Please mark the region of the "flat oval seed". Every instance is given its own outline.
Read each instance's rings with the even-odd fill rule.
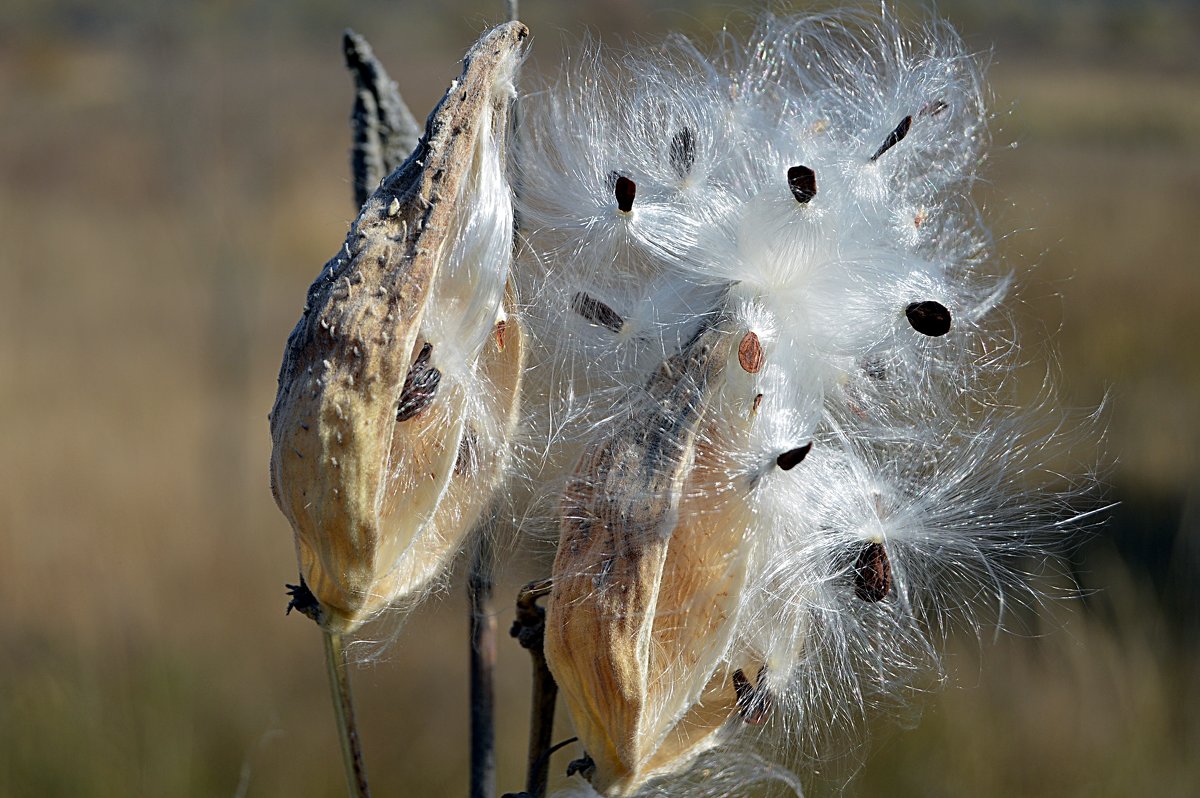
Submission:
[[[790,450],[779,455],[776,460],[778,466],[783,470],[790,470],[804,460],[811,449],[813,444],[811,442],[801,447]]]
[[[875,153],[868,159],[873,162],[898,143],[908,134],[912,124],[912,116],[910,115],[904,117],[894,130],[889,134],[883,143]]]
[[[453,471],[456,476],[461,476],[477,468],[478,462],[478,438],[473,429],[468,424],[460,440]]]
[[[949,310],[943,305],[935,301],[930,300],[908,304],[904,313],[913,329],[924,335],[932,337],[939,337],[946,334],[949,330],[951,325],[951,315]]]
[[[770,695],[762,687],[762,677],[764,671],[760,671],[759,680],[759,686],[753,686],[742,669],[738,669],[731,675],[736,697],[736,704],[738,712],[745,722],[751,725],[762,725],[769,719],[771,705]]]
[[[670,163],[680,178],[686,177],[690,171],[695,161],[695,141],[693,131],[688,127],[683,127],[672,139],[669,152]]]
[[[919,110],[919,116],[938,116],[949,107],[945,100],[937,99],[927,103]]]
[[[619,210],[626,213],[631,212],[636,193],[636,183],[625,176],[618,175],[614,187],[614,193]]]
[[[883,600],[891,590],[892,580],[890,561],[882,543],[873,542],[865,545],[859,554],[854,565],[855,595],[861,600],[874,603]]]
[[[749,373],[756,373],[761,370],[765,359],[765,355],[758,336],[752,331],[748,331],[742,338],[738,348],[738,360],[742,369]]]
[[[397,409],[396,419],[399,423],[412,419],[428,407],[432,402],[441,378],[440,369],[430,366],[431,344],[426,342],[406,375]]]
[[[571,306],[574,311],[592,323],[606,328],[615,333],[620,333],[623,327],[624,320],[613,308],[588,294],[584,292],[578,292],[573,296]]]
[[[799,165],[789,168],[787,174],[788,184],[796,200],[801,204],[806,204],[814,198],[817,192],[815,173],[812,169],[806,166]]]

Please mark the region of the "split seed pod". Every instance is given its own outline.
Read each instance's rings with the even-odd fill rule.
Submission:
[[[415,152],[366,200],[341,249],[310,287],[303,315],[287,341],[272,418],[272,493],[294,530],[301,575],[320,604],[310,612],[328,631],[349,632],[390,604],[415,595],[444,568],[487,507],[505,469],[512,429],[516,423],[523,345],[508,286],[512,244],[512,203],[504,168],[513,76],[528,29],[513,21],[487,32],[466,55],[464,70],[431,115]]]
[[[758,673],[757,663],[729,666],[726,654],[736,623],[739,595],[746,578],[747,548],[743,544],[745,502],[728,501],[729,479],[711,438],[703,430],[707,410],[734,342],[729,332],[709,326],[659,367],[623,422],[585,452],[567,489],[546,622],[545,653],[570,711],[576,732],[595,765],[591,785],[607,796],[631,795],[650,778],[677,770],[717,742],[721,730],[748,700],[733,673]]]

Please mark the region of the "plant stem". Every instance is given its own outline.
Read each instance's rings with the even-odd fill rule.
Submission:
[[[557,690],[557,685],[547,666],[544,654],[544,627],[545,611],[535,602],[550,592],[550,579],[528,584],[518,595],[515,620],[511,633],[530,653],[532,662],[532,689],[526,787],[526,793],[533,798],[544,798],[547,790],[551,745]]]
[[[486,527],[477,534],[468,581],[470,630],[470,798],[493,798],[496,793],[494,734],[494,672],[496,657],[495,617],[491,610],[492,580],[492,554],[489,531]]]
[[[352,696],[349,680],[346,654],[341,635],[324,631],[326,661],[330,682],[349,795],[353,798],[369,798],[369,790],[361,746],[354,714]]]

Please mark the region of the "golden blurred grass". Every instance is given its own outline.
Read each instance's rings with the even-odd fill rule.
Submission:
[[[6,283],[0,294],[0,607],[0,795],[339,795],[342,787],[316,632],[303,618],[283,618],[283,589],[295,570],[289,530],[267,491],[267,419],[281,350],[310,279],[339,244],[352,213],[346,163],[349,80],[342,72],[337,38],[344,23],[367,31],[416,108],[428,108],[456,71],[454,61],[490,16],[473,5],[439,10],[419,4],[419,27],[385,4],[276,7],[119,5],[123,16],[65,3],[11,5],[0,28],[0,256]],[[1006,261],[1020,276],[1020,323],[1033,353],[1056,348],[1069,401],[1086,408],[1112,392],[1109,426],[1116,498],[1159,497],[1174,509],[1196,490],[1200,367],[1194,306],[1200,295],[1200,83],[1195,72],[1026,51],[1010,62],[998,47],[993,77],[998,115],[987,199]],[[1172,526],[1133,517],[1122,523],[1133,548],[1101,545],[1081,565],[1085,584],[1103,591],[1033,637],[1006,637],[977,656],[969,640],[952,646],[956,687],[932,699],[916,731],[881,732],[875,754],[851,793],[865,795],[1190,795],[1200,789],[1194,590],[1183,594],[1184,618],[1164,596],[1164,582],[1195,579],[1195,513]],[[356,673],[368,759],[378,794],[451,795],[465,790],[465,609],[460,588],[418,612],[383,660]],[[576,15],[595,25],[649,33],[675,23],[710,29],[725,11],[704,6],[595,3],[580,8],[527,4],[539,65],[554,63],[558,28],[577,30]],[[523,555],[499,595],[501,789],[519,786],[527,708],[525,654],[505,638],[514,586],[546,565]],[[1152,561],[1149,568],[1121,559],[1131,551]],[[837,789],[833,778],[814,784],[817,795]],[[1174,556],[1174,572],[1153,566]]]

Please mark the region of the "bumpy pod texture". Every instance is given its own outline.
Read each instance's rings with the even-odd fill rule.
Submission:
[[[389,175],[365,203],[340,252],[330,260],[310,288],[304,313],[288,340],[272,414],[272,487],[277,502],[294,529],[301,574],[320,606],[308,610],[329,631],[350,632],[386,606],[417,595],[453,557],[489,501],[505,470],[517,409],[524,347],[508,287],[514,214],[504,164],[514,72],[527,30],[517,22],[487,32],[467,55],[464,70],[429,119],[425,134],[408,160]]]
[[[547,619],[546,654],[594,767],[590,784],[605,795],[637,794],[721,746],[807,741],[901,695],[936,664],[937,635],[949,614],[974,622],[983,607],[1034,596],[1020,568],[1061,532],[1045,513],[1068,506],[1071,492],[1038,491],[1032,474],[1054,437],[1005,403],[1013,344],[984,327],[1008,280],[988,271],[988,240],[969,194],[986,138],[980,67],[944,24],[910,32],[876,16],[846,15],[763,20],[746,46],[726,37],[712,58],[679,38],[608,64],[596,50],[578,58],[567,78],[526,104],[527,134],[518,157],[519,210],[528,243],[524,272],[535,349],[529,381],[545,402],[549,448],[542,479],[565,486],[556,521],[560,536]]]

